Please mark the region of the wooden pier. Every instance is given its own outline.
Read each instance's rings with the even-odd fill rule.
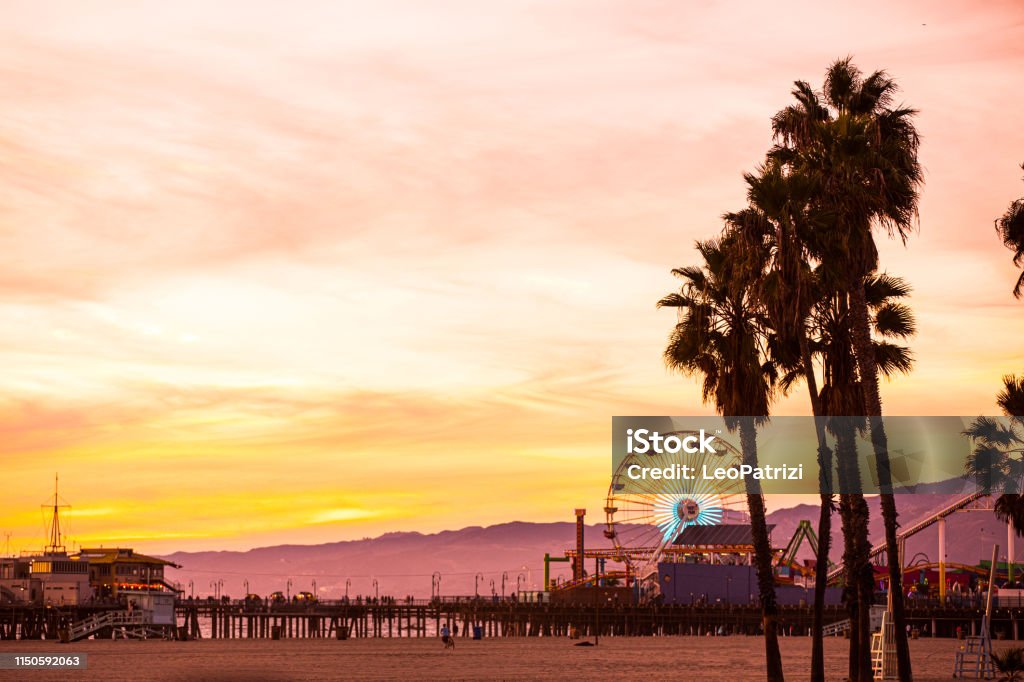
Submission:
[[[564,637],[574,630],[583,636],[637,636],[732,634],[758,634],[761,621],[760,609],[751,607],[616,606],[528,604],[479,602],[480,603],[417,603],[317,605],[302,609],[248,610],[239,605],[205,604],[179,605],[178,620],[184,637],[239,638],[359,638],[434,637],[445,624],[461,637],[543,637]],[[810,608],[784,609],[780,621],[788,634],[807,634],[813,620]],[[831,607],[829,617],[838,620],[845,617],[845,611]]]
[[[458,637],[469,638],[478,633],[482,637],[567,637],[574,630],[582,636],[695,636],[760,633],[761,611],[755,606],[616,606],[529,604],[511,602],[469,601],[456,602],[324,603],[301,606],[255,607],[239,602],[227,603],[184,600],[177,604],[175,624],[162,627],[163,635],[180,639],[382,638],[435,637],[443,625],[458,631]],[[0,639],[60,639],[61,630],[121,608],[117,606],[46,607],[9,605],[0,607]],[[909,623],[924,636],[951,637],[977,635],[983,614],[979,608],[911,607],[907,610]],[[993,636],[1016,640],[1023,633],[1024,608],[995,609],[992,625]],[[810,607],[780,607],[779,626],[783,635],[808,636],[813,619]],[[826,609],[826,624],[847,618],[841,606]],[[91,635],[100,639],[118,636],[112,627]]]

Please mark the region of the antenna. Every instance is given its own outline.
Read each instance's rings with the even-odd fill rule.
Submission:
[[[6,546],[5,555],[7,556],[11,556],[10,547],[10,541],[12,533],[10,532],[4,532]]]
[[[55,490],[52,504],[43,505],[43,509],[51,509],[52,513],[52,517],[49,534],[49,543],[45,548],[45,552],[49,554],[61,554],[66,553],[66,548],[63,542],[61,530],[59,513],[61,509],[70,509],[70,505],[64,504],[60,504],[59,491],[59,476],[55,473]]]

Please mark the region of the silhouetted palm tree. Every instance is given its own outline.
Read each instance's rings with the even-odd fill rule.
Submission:
[[[1003,378],[1004,387],[997,397],[997,403],[1007,416],[1020,417],[1024,417],[1024,375],[1018,377],[1015,375],[1005,375]]]
[[[681,290],[662,298],[657,306],[679,308],[679,320],[670,336],[664,355],[667,366],[684,373],[702,377],[702,394],[705,402],[712,402],[730,430],[739,430],[743,463],[757,466],[756,426],[767,421],[776,373],[766,357],[766,320],[754,296],[749,278],[743,277],[735,238],[726,236],[721,239],[697,242],[703,264],[672,270],[683,282]],[[767,679],[773,682],[784,680],[777,630],[777,605],[774,584],[773,560],[760,481],[747,477],[746,488],[765,638]]]
[[[866,428],[866,419],[850,415],[863,414],[864,393],[860,386],[853,343],[852,316],[848,291],[834,290],[819,301],[812,313],[813,353],[821,359],[823,373],[821,400],[823,412],[830,417],[827,428],[837,439],[836,451],[840,486],[840,514],[843,526],[844,548],[844,565],[846,572],[846,602],[851,621],[850,679],[871,680],[870,645],[870,610],[874,589],[874,575],[868,559],[868,507],[859,486],[861,475],[855,437]],[[910,288],[902,279],[883,274],[867,278],[865,284],[872,325],[878,338],[873,341],[873,350],[879,370],[886,376],[911,370],[912,358],[908,349],[894,341],[908,337],[915,332],[913,314],[900,300],[909,294]]]
[[[1013,264],[1019,267],[1024,261],[1024,197],[1012,202],[1002,217],[996,220],[996,229],[1005,246],[1014,252]],[[1019,298],[1024,292],[1024,272],[1022,272],[1017,281],[1013,292],[1014,296]]]
[[[818,467],[820,472],[832,472],[832,450],[828,447],[807,326],[811,310],[818,299],[820,286],[810,264],[810,255],[804,245],[808,230],[821,228],[821,217],[814,211],[811,201],[816,193],[816,187],[803,176],[784,172],[780,164],[769,162],[758,168],[756,173],[746,173],[748,208],[725,216],[727,228],[739,236],[743,260],[756,282],[756,293],[767,314],[774,336],[773,359],[784,372],[783,383],[786,389],[799,378],[805,378],[816,426]],[[824,607],[831,540],[832,487],[830,480],[822,480],[820,488],[820,505],[812,633],[811,681],[820,682],[825,678],[823,645]]]
[[[1006,375],[1003,379],[1004,387],[997,397],[997,403],[1011,420],[1006,422],[986,417],[978,417],[964,433],[972,439],[974,448],[967,464],[967,472],[984,479],[984,483],[989,487],[1006,491],[997,498],[994,505],[995,513],[1000,520],[1011,525],[1019,536],[1024,536],[1024,497],[1021,492],[1024,481],[1024,376]]]
[[[902,586],[902,576],[897,539],[898,518],[891,486],[887,438],[881,416],[878,370],[872,348],[870,316],[864,288],[865,277],[877,268],[878,255],[872,232],[877,226],[905,240],[915,223],[922,172],[917,159],[919,137],[913,122],[915,110],[893,104],[897,85],[883,70],[864,76],[848,58],[834,62],[827,71],[821,97],[805,82],[798,82],[793,92],[797,103],[782,110],[772,120],[777,143],[770,156],[793,170],[813,179],[821,191],[816,202],[834,213],[834,228],[821,231],[810,246],[833,273],[846,273],[857,366],[877,464],[886,541],[899,677],[905,682],[912,679]]]
[[[1024,679],[1024,648],[1016,647],[992,654],[992,660],[996,670],[1000,673],[999,682],[1017,682]]]

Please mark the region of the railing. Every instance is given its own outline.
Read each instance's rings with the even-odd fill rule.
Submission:
[[[845,619],[824,626],[822,629],[822,635],[828,637],[837,636],[849,630],[850,628],[850,619]]]
[[[511,606],[522,603],[534,603],[536,599],[528,599],[525,595],[518,599],[514,593],[505,596],[497,595],[486,595],[446,596],[421,599],[360,598],[307,601],[291,601],[275,602],[264,599],[259,600],[198,598],[178,598],[174,604],[179,608],[186,608],[190,607],[207,608],[214,606],[222,609],[226,607],[233,608],[243,612],[256,612],[275,611],[301,613],[321,607],[380,607],[431,606],[439,604],[450,605],[489,605],[502,604]]]
[[[73,625],[69,631],[69,641],[76,641],[87,637],[107,627],[114,627],[144,625],[148,620],[146,614],[142,612],[114,611],[108,611],[87,618]]]
[[[987,494],[983,492],[976,492],[958,500],[944,508],[932,513],[914,524],[904,528],[897,536],[897,541],[902,541],[923,530],[939,520],[952,514]],[[883,542],[873,546],[869,553],[869,560],[883,553],[887,547],[887,543]],[[844,570],[844,566],[842,562],[827,574],[829,583],[840,576]]]

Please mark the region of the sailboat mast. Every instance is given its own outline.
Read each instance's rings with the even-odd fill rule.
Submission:
[[[49,553],[60,553],[66,550],[62,543],[62,537],[59,514],[60,507],[65,505],[60,505],[59,496],[59,474],[55,474],[55,490],[52,507],[52,519],[50,529],[49,546],[45,549]]]

